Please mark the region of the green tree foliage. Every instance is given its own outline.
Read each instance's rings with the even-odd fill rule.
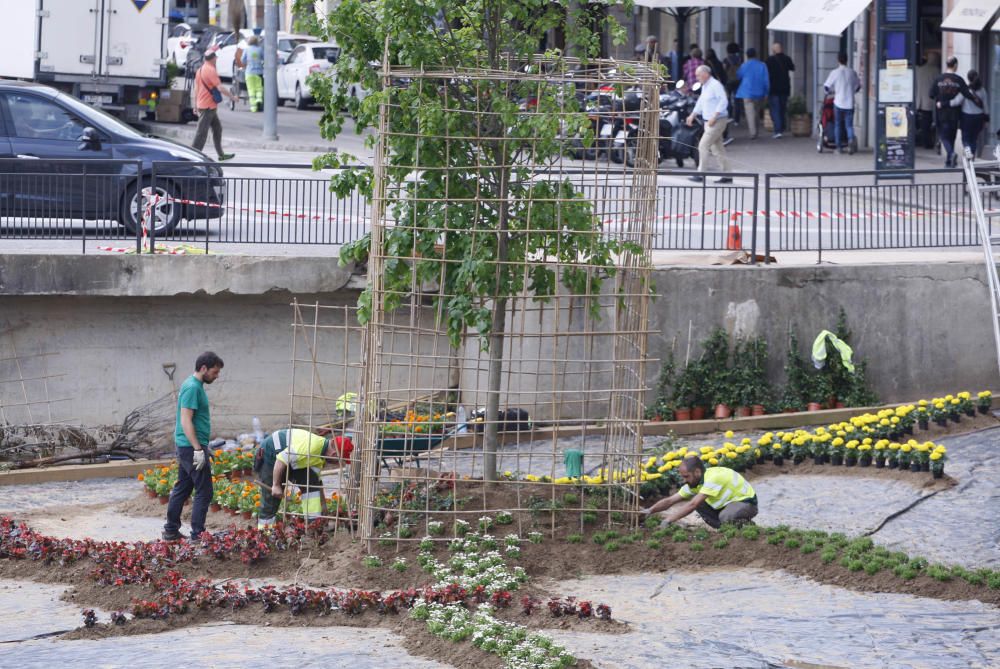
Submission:
[[[455,348],[468,330],[476,333],[490,360],[486,450],[495,447],[503,344],[509,300],[523,294],[544,302],[561,290],[590,297],[590,313],[597,317],[604,282],[615,273],[616,255],[641,248],[603,236],[592,205],[568,179],[536,175],[536,167],[557,164],[563,152],[564,137],[591,133],[570,78],[542,78],[540,71],[561,72],[567,69],[560,53],[549,51],[542,66],[533,58],[543,36],[552,29],[562,30],[584,60],[599,53],[601,29],[620,42],[625,31],[605,13],[573,0],[343,0],[325,17],[317,17],[309,30],[337,43],[342,50],[331,77],[314,75],[308,83],[316,99],[324,106],[320,133],[331,141],[341,134],[347,114],[355,118],[357,131],[379,127],[381,106],[389,105],[388,133],[370,137],[370,146],[381,140],[388,216],[398,223],[384,230],[383,308],[388,312],[410,302],[413,286],[434,286],[437,315]],[[332,179],[332,189],[343,197],[356,189],[371,199],[375,182],[373,169],[342,170]],[[367,236],[341,249],[342,263],[367,261],[372,240]],[[354,162],[349,156],[333,153],[315,159],[316,167],[338,167]],[[372,317],[371,285],[360,297],[358,316],[363,323]],[[350,84],[359,84],[371,93],[361,102],[348,95]],[[405,67],[415,72],[442,72],[442,77],[405,76]],[[509,71],[511,76],[484,76],[483,71]],[[389,63],[395,75],[383,70],[381,63]]]

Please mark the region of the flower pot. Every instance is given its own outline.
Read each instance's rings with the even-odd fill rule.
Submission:
[[[787,408],[782,410],[782,413],[789,414],[796,413],[800,411],[797,409],[791,408]]]
[[[943,468],[939,469],[936,469],[932,470],[932,478],[937,479],[939,479],[943,477]]]
[[[929,429],[929,421],[924,419],[925,420],[919,420],[918,423],[918,428],[922,430],[926,430]]]
[[[884,468],[886,463],[886,461],[884,457],[876,457],[874,461],[875,467],[878,468]]]
[[[947,418],[936,418],[934,421],[937,425],[941,427],[945,427],[947,424]]]
[[[751,408],[747,406],[740,406],[736,408],[735,415],[740,418],[747,417],[751,415]]]
[[[252,512],[248,511],[243,511],[241,515],[242,515],[243,519],[248,520],[252,519]]]
[[[651,422],[662,422],[662,416],[658,415],[656,415],[651,418]]]
[[[714,413],[714,417],[717,419],[725,419],[731,417],[731,410],[729,406],[721,403],[715,406]]]
[[[961,414],[959,413],[954,413],[949,416],[953,422],[958,423],[962,422],[961,421]]]
[[[817,402],[810,402],[807,406],[807,411],[814,412],[812,411],[817,411],[821,410],[821,404]]]
[[[687,421],[691,420],[692,416],[692,410],[689,408],[676,408],[674,419],[677,421]]]
[[[922,462],[920,465],[920,471],[925,472],[931,471],[930,470],[930,463],[928,462]]]
[[[784,459],[782,455],[774,455],[773,458],[773,463],[777,466],[782,466],[783,464]]]
[[[912,436],[914,432],[914,429],[912,425],[907,425],[903,430],[904,434]]]
[[[835,466],[839,466],[843,464],[843,455],[839,453],[831,454],[830,463]]]
[[[704,420],[706,416],[706,408],[703,406],[696,406],[691,411],[691,416],[692,420]]]
[[[225,512],[231,516],[233,516],[237,515],[237,511],[236,510],[232,508],[226,507]]]
[[[164,505],[168,504],[169,500],[169,495],[165,495],[167,496],[159,496],[159,500],[162,505]]]
[[[824,459],[823,455],[816,455],[813,459],[815,465],[820,465],[824,464]]]
[[[147,496],[151,498],[154,498],[159,497],[158,496],[155,490],[148,488],[147,487],[145,493],[146,491]]]
[[[979,405],[977,408],[978,408],[979,413],[984,415],[988,413],[990,409],[990,406]]]
[[[789,117],[789,128],[793,136],[798,137],[807,137],[811,135],[812,131],[812,117],[809,113],[793,115]]]
[[[858,461],[857,457],[846,456],[844,460],[844,465],[848,467],[852,467],[856,465]]]
[[[838,401],[834,404],[835,408],[840,409],[846,408],[846,404],[842,401]]]
[[[751,406],[751,416],[759,416],[766,415],[766,409],[764,405],[756,404]]]
[[[872,463],[872,457],[869,455],[866,455],[859,457],[858,462],[859,466],[864,467],[869,467]]]
[[[974,417],[976,412],[974,408],[969,408],[964,411],[965,415],[969,417]]]
[[[757,459],[757,464],[764,464],[766,461],[766,457],[762,453]]]
[[[920,472],[921,470],[921,466],[919,462],[911,462],[909,467],[911,472],[916,473]]]
[[[216,503],[212,503],[210,506],[210,510],[213,512],[217,512],[221,511],[221,505]]]
[[[889,469],[897,469],[899,464],[897,459],[889,458],[886,463],[886,467]]]

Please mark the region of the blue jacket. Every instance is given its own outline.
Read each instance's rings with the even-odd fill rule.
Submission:
[[[736,98],[747,99],[763,98],[768,96],[770,85],[768,71],[766,65],[758,59],[749,59],[741,65],[737,73],[740,83],[736,93]]]

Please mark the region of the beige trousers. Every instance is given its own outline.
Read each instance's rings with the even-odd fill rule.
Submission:
[[[699,159],[698,172],[707,172],[708,157],[711,152],[716,156],[722,171],[728,172],[730,168],[724,145],[724,133],[729,121],[728,117],[716,120],[713,126],[709,127],[706,122],[703,135],[699,143]]]

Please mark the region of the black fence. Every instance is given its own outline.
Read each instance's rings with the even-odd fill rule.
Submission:
[[[36,160],[0,158],[0,240],[80,241],[82,251],[146,251],[163,246],[198,251],[238,251],[246,247],[314,246],[335,254],[335,247],[357,239],[370,229],[370,206],[357,191],[342,199],[329,189],[331,173],[314,171],[310,165],[232,164],[114,160]],[[693,172],[660,172],[652,244],[654,250],[701,251],[745,250],[766,256],[776,252],[958,247],[978,245],[978,231],[960,172],[953,170],[922,170],[906,173],[908,180],[879,181],[875,172],[763,175],[750,173],[708,174],[703,181],[692,182]],[[579,173],[582,194],[593,201],[603,226],[611,233],[629,224],[627,179],[609,180],[595,187],[593,174]]]

